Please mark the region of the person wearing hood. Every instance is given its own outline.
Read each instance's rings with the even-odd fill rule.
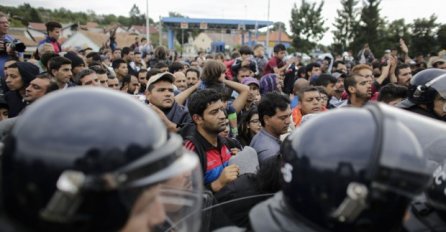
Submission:
[[[25,95],[26,89],[30,83],[39,73],[39,68],[35,65],[30,63],[24,62],[16,62],[16,63],[9,65],[6,70],[6,84],[10,91],[5,94],[5,99],[9,107],[8,118],[15,117],[26,107],[26,102],[22,100]]]

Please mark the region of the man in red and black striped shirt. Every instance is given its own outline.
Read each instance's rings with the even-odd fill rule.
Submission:
[[[205,89],[197,92],[192,95],[189,101],[189,112],[196,126],[196,130],[192,136],[186,138],[184,146],[188,149],[198,154],[203,170],[205,186],[214,192],[218,192],[223,187],[237,178],[239,173],[239,167],[235,165],[228,165],[228,161],[231,156],[231,152],[225,144],[225,139],[221,137],[217,134],[225,130],[227,120],[224,112],[225,108],[219,93],[211,89]]]

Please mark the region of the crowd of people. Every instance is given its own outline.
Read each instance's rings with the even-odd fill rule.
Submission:
[[[347,54],[331,57],[316,58],[305,64],[298,55],[289,57],[283,44],[276,44],[270,56],[261,43],[252,47],[244,45],[228,54],[208,54],[201,52],[195,57],[177,57],[162,46],[147,49],[145,38],[128,47],[120,47],[113,38],[97,52],[89,48],[63,50],[58,41],[62,26],[56,22],[47,22],[47,38],[41,41],[32,58],[26,59],[10,45],[14,38],[8,34],[8,16],[0,11],[0,135],[2,142],[0,174],[0,231],[304,231],[446,231],[446,146],[446,61],[441,53],[427,61],[422,57],[410,58],[408,46],[400,39],[400,49],[386,51],[382,58],[376,59],[367,43],[355,58]]]

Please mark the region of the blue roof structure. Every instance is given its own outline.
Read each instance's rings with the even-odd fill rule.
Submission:
[[[187,18],[169,17],[161,18],[161,22],[166,26],[171,27],[176,27],[180,28],[180,23],[187,23],[189,29],[200,28],[200,24],[205,23],[207,24],[207,29],[239,29],[242,24],[246,30],[251,30],[260,28],[268,26],[273,24],[273,21],[253,20],[231,19],[215,19],[193,18]]]

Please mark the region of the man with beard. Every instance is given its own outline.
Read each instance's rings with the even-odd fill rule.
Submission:
[[[365,74],[356,74],[354,73],[347,77],[344,82],[344,85],[348,95],[348,101],[347,106],[357,107],[361,107],[365,105],[370,99],[372,94],[372,80],[373,76],[371,70],[367,70],[371,72],[364,75]]]
[[[256,150],[260,163],[268,158],[276,155],[280,149],[280,135],[287,133],[291,121],[291,117],[290,101],[288,97],[276,92],[272,92],[264,95],[261,100],[258,106],[259,118],[263,128],[253,138],[250,145]]]
[[[346,74],[337,72],[335,72],[331,75],[333,76],[337,79],[336,83],[334,87],[334,91],[329,102],[329,108],[337,108],[345,104],[346,104],[347,101],[342,99],[342,95],[345,89],[344,86],[344,79],[346,78]]]
[[[198,70],[194,68],[190,68],[186,71],[185,76],[186,74],[188,88],[193,86],[194,85],[200,80],[199,78],[200,74]]]
[[[229,183],[237,179],[239,172],[239,168],[236,164],[228,165],[228,162],[231,156],[231,152],[225,144],[225,140],[217,134],[225,130],[226,124],[225,107],[221,99],[221,95],[216,91],[212,89],[206,89],[198,91],[191,96],[188,106],[189,112],[196,127],[193,136],[187,137],[184,144],[187,150],[195,151],[199,157],[204,175],[204,183],[207,188],[214,192],[218,192]]]
[[[395,75],[389,75],[390,71],[391,64],[392,64],[396,63],[394,59],[390,57],[388,63],[387,61],[387,65],[381,67],[379,76],[375,78],[373,74],[373,69],[370,65],[364,64],[359,64],[354,66],[349,74],[349,75],[353,75],[353,74],[357,75],[362,76],[370,80],[371,86],[371,95],[368,100],[371,100],[376,101],[378,97],[378,92],[382,85],[387,78],[391,82],[396,82],[396,78]]]
[[[406,64],[401,64],[396,67],[395,74],[397,78],[397,84],[404,86],[409,87],[411,78],[412,78],[412,74],[411,70],[410,65]]]
[[[137,75],[140,86],[139,93],[144,93],[145,89],[146,91],[147,85],[147,69],[141,69],[139,70]]]
[[[177,88],[179,92],[181,92],[188,88],[187,83],[187,79],[185,75],[182,71],[178,71],[173,74],[175,79],[174,82],[174,84]]]

